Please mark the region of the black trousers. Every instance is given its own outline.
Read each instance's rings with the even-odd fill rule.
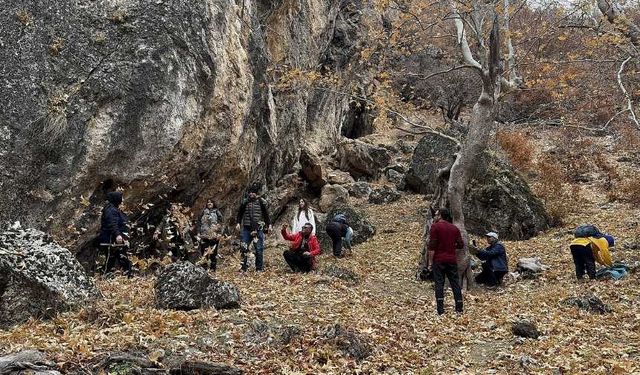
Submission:
[[[342,253],[342,226],[335,222],[331,222],[326,225],[326,231],[330,238],[332,239],[333,255],[337,257],[340,257]]]
[[[209,261],[210,269],[215,271],[217,266],[217,259],[218,253],[219,241],[215,239],[206,239],[202,238],[200,242],[200,252],[203,256],[209,248],[213,248],[213,251],[210,252],[207,257]]]
[[[493,271],[490,266],[488,261],[482,264],[482,272],[475,277],[475,281],[479,284],[483,284],[489,286],[496,286],[501,284],[503,278],[507,272],[501,271]]]
[[[127,251],[126,247],[105,246],[101,246],[101,249],[106,252],[107,257],[106,262],[104,268],[104,272],[107,273],[112,271],[114,267],[118,264],[127,275],[131,276],[132,264],[130,260],[128,259],[126,251]]]
[[[433,270],[435,293],[437,305],[437,310],[438,314],[444,314],[444,289],[445,277],[448,279],[454,296],[455,304],[455,308],[457,312],[463,312],[463,299],[458,277],[458,270],[456,264],[434,263],[432,267]]]
[[[311,272],[313,264],[311,256],[304,256],[302,251],[287,250],[283,252],[283,256],[285,260],[291,269],[295,272]]]
[[[570,247],[575,267],[576,277],[581,280],[586,272],[590,279],[595,279],[596,270],[595,261],[592,250],[590,246],[572,245]]]

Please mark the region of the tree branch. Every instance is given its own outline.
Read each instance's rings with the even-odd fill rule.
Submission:
[[[628,62],[633,58],[630,56],[623,61],[617,73],[617,78],[618,84],[625,97],[627,101],[627,108],[631,114],[631,117],[635,124],[638,129],[640,129],[640,124],[635,113],[633,109],[633,102],[631,97],[628,92],[625,88],[622,81],[622,74],[625,66],[627,62]]]
[[[435,76],[448,73],[457,70],[465,68],[474,68],[473,66],[467,65],[459,65],[452,67],[452,68],[437,72],[432,73],[427,75],[414,73],[406,73],[406,75],[411,76],[417,77],[423,80],[427,80]]]
[[[482,71],[482,67],[480,63],[474,59],[467,40],[463,21],[461,16],[457,10],[454,3],[450,3],[453,11],[453,17],[457,32],[457,42],[462,52],[463,58],[466,64],[471,66],[481,71]]]

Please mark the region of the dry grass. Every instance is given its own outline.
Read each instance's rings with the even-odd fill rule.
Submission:
[[[521,132],[515,131],[506,131],[502,130],[497,133],[497,140],[501,148],[506,154],[511,164],[517,169],[524,172],[530,170],[533,166],[534,150],[534,146],[529,137]]]

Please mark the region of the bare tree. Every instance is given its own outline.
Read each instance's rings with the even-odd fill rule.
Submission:
[[[457,34],[457,44],[461,52],[464,63],[479,75],[482,85],[482,90],[472,110],[468,131],[460,145],[458,152],[453,156],[451,166],[441,169],[438,174],[439,185],[432,203],[432,210],[441,207],[450,207],[454,223],[460,230],[465,240],[465,247],[458,252],[458,271],[462,282],[466,277],[468,287],[471,283],[469,265],[468,234],[465,227],[463,204],[466,187],[475,173],[482,173],[485,167],[482,162],[495,121],[499,102],[505,93],[517,87],[521,81],[515,70],[515,52],[509,36],[509,0],[505,0],[502,4],[498,1],[479,1],[463,2],[452,0],[450,4],[451,10],[451,18],[454,22]],[[429,214],[425,226],[425,240],[421,263],[423,270],[427,265],[426,249],[429,239],[429,230],[433,216]],[[501,33],[506,34],[507,59],[501,57]],[[503,5],[504,17],[500,22],[498,10]],[[469,38],[473,38],[474,52],[469,43]]]

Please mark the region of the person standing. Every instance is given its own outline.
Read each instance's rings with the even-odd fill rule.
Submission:
[[[435,212],[434,223],[430,226],[428,249],[428,270],[433,271],[433,275],[435,284],[435,292],[437,307],[437,313],[440,315],[444,313],[444,287],[445,277],[448,279],[454,296],[456,313],[463,313],[463,300],[458,275],[456,249],[460,249],[464,247],[464,243],[462,239],[460,231],[456,226],[452,224],[452,218],[449,210],[445,208],[441,208]]]
[[[313,233],[313,226],[309,223],[305,223],[301,231],[293,233],[289,233],[287,229],[287,225],[283,223],[281,234],[285,240],[291,241],[290,248],[283,253],[283,257],[293,272],[309,272],[316,267],[316,256],[321,253],[319,242]]]
[[[212,271],[216,271],[219,242],[219,240],[222,230],[222,215],[213,200],[209,199],[205,208],[202,213],[198,230],[200,241],[200,251],[201,255],[209,260],[209,266]]]
[[[266,201],[258,195],[259,189],[258,185],[254,185],[249,188],[248,197],[242,202],[238,210],[237,219],[237,228],[240,232],[243,243],[249,248],[254,236],[257,238],[255,246],[255,263],[256,271],[263,271],[264,266],[263,261],[265,227],[267,233],[271,231],[270,219]],[[243,261],[241,270],[246,271],[248,267],[246,261]]]
[[[123,193],[118,191],[107,193],[107,203],[101,213],[101,228],[99,238],[99,245],[102,250],[106,252],[107,258],[104,268],[104,272],[108,274],[115,266],[117,262],[128,276],[131,276],[132,264],[127,257],[126,250],[128,238],[126,224],[128,220],[127,216],[120,208],[123,198]]]
[[[482,265],[482,272],[474,278],[477,284],[484,284],[488,286],[496,286],[501,284],[503,278],[508,272],[508,265],[506,253],[504,246],[499,240],[497,232],[490,232],[485,235],[488,245],[484,250],[477,251],[476,255],[480,260],[484,261]]]
[[[297,212],[292,221],[292,232],[295,233],[300,232],[305,224],[308,223],[312,225],[313,230],[312,234],[315,235],[316,233],[316,229],[315,216],[313,211],[308,205],[308,203],[305,199],[301,198],[299,204]]]

